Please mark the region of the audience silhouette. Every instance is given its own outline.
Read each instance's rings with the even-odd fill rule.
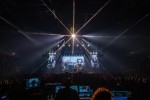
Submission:
[[[112,100],[112,96],[110,91],[109,90],[109,89],[102,87],[101,87],[97,89],[94,93],[91,99],[92,100]]]
[[[59,90],[57,94],[56,95],[55,100],[80,100],[79,95],[76,90],[75,90],[69,87],[72,85],[71,79],[69,78],[68,77],[64,84],[65,88]]]

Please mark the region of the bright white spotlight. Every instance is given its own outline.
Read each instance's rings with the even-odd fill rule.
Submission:
[[[75,38],[77,36],[74,34],[72,34],[72,38]]]

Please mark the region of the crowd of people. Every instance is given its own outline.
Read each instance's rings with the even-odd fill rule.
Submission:
[[[145,96],[148,92],[150,87],[150,77],[141,75],[135,75],[119,74],[115,74],[111,75],[107,73],[64,73],[60,74],[54,74],[34,75],[30,75],[30,74],[22,76],[16,77],[8,78],[1,80],[0,81],[0,95],[9,95],[11,99],[12,98],[16,98],[16,97],[24,99],[28,96],[25,96],[26,92],[25,89],[25,80],[28,78],[33,77],[37,77],[41,79],[41,83],[40,88],[40,93],[45,93],[45,89],[47,90],[45,86],[45,84],[50,83],[63,83],[66,78],[71,78],[73,84],[76,85],[86,85],[91,86],[91,87],[94,91],[99,87],[104,87],[112,91],[114,90],[119,91],[131,91],[131,93],[136,99],[137,100],[143,100],[139,98],[147,97]],[[46,100],[43,98],[41,98],[41,100]],[[20,94],[22,96],[17,96]]]

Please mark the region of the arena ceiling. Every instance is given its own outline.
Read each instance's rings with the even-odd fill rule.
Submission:
[[[150,50],[150,8],[150,4],[149,0],[89,0],[75,0],[75,32],[79,30],[84,24],[85,26],[76,34],[84,37],[88,41],[92,44],[97,46],[99,50],[104,50],[108,51],[115,50],[122,52],[131,53],[137,53]],[[56,41],[54,40],[60,41],[58,36],[65,35],[71,35],[66,29],[68,27],[69,31],[73,24],[73,0],[0,0],[0,42],[1,48],[0,50],[1,54],[11,55],[12,54],[16,56],[24,56],[26,55],[42,49],[46,46],[54,44]],[[66,27],[65,29],[64,24]]]

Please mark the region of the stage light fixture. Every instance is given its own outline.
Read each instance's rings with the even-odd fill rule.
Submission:
[[[72,38],[75,38],[77,36],[74,34],[72,34]]]

